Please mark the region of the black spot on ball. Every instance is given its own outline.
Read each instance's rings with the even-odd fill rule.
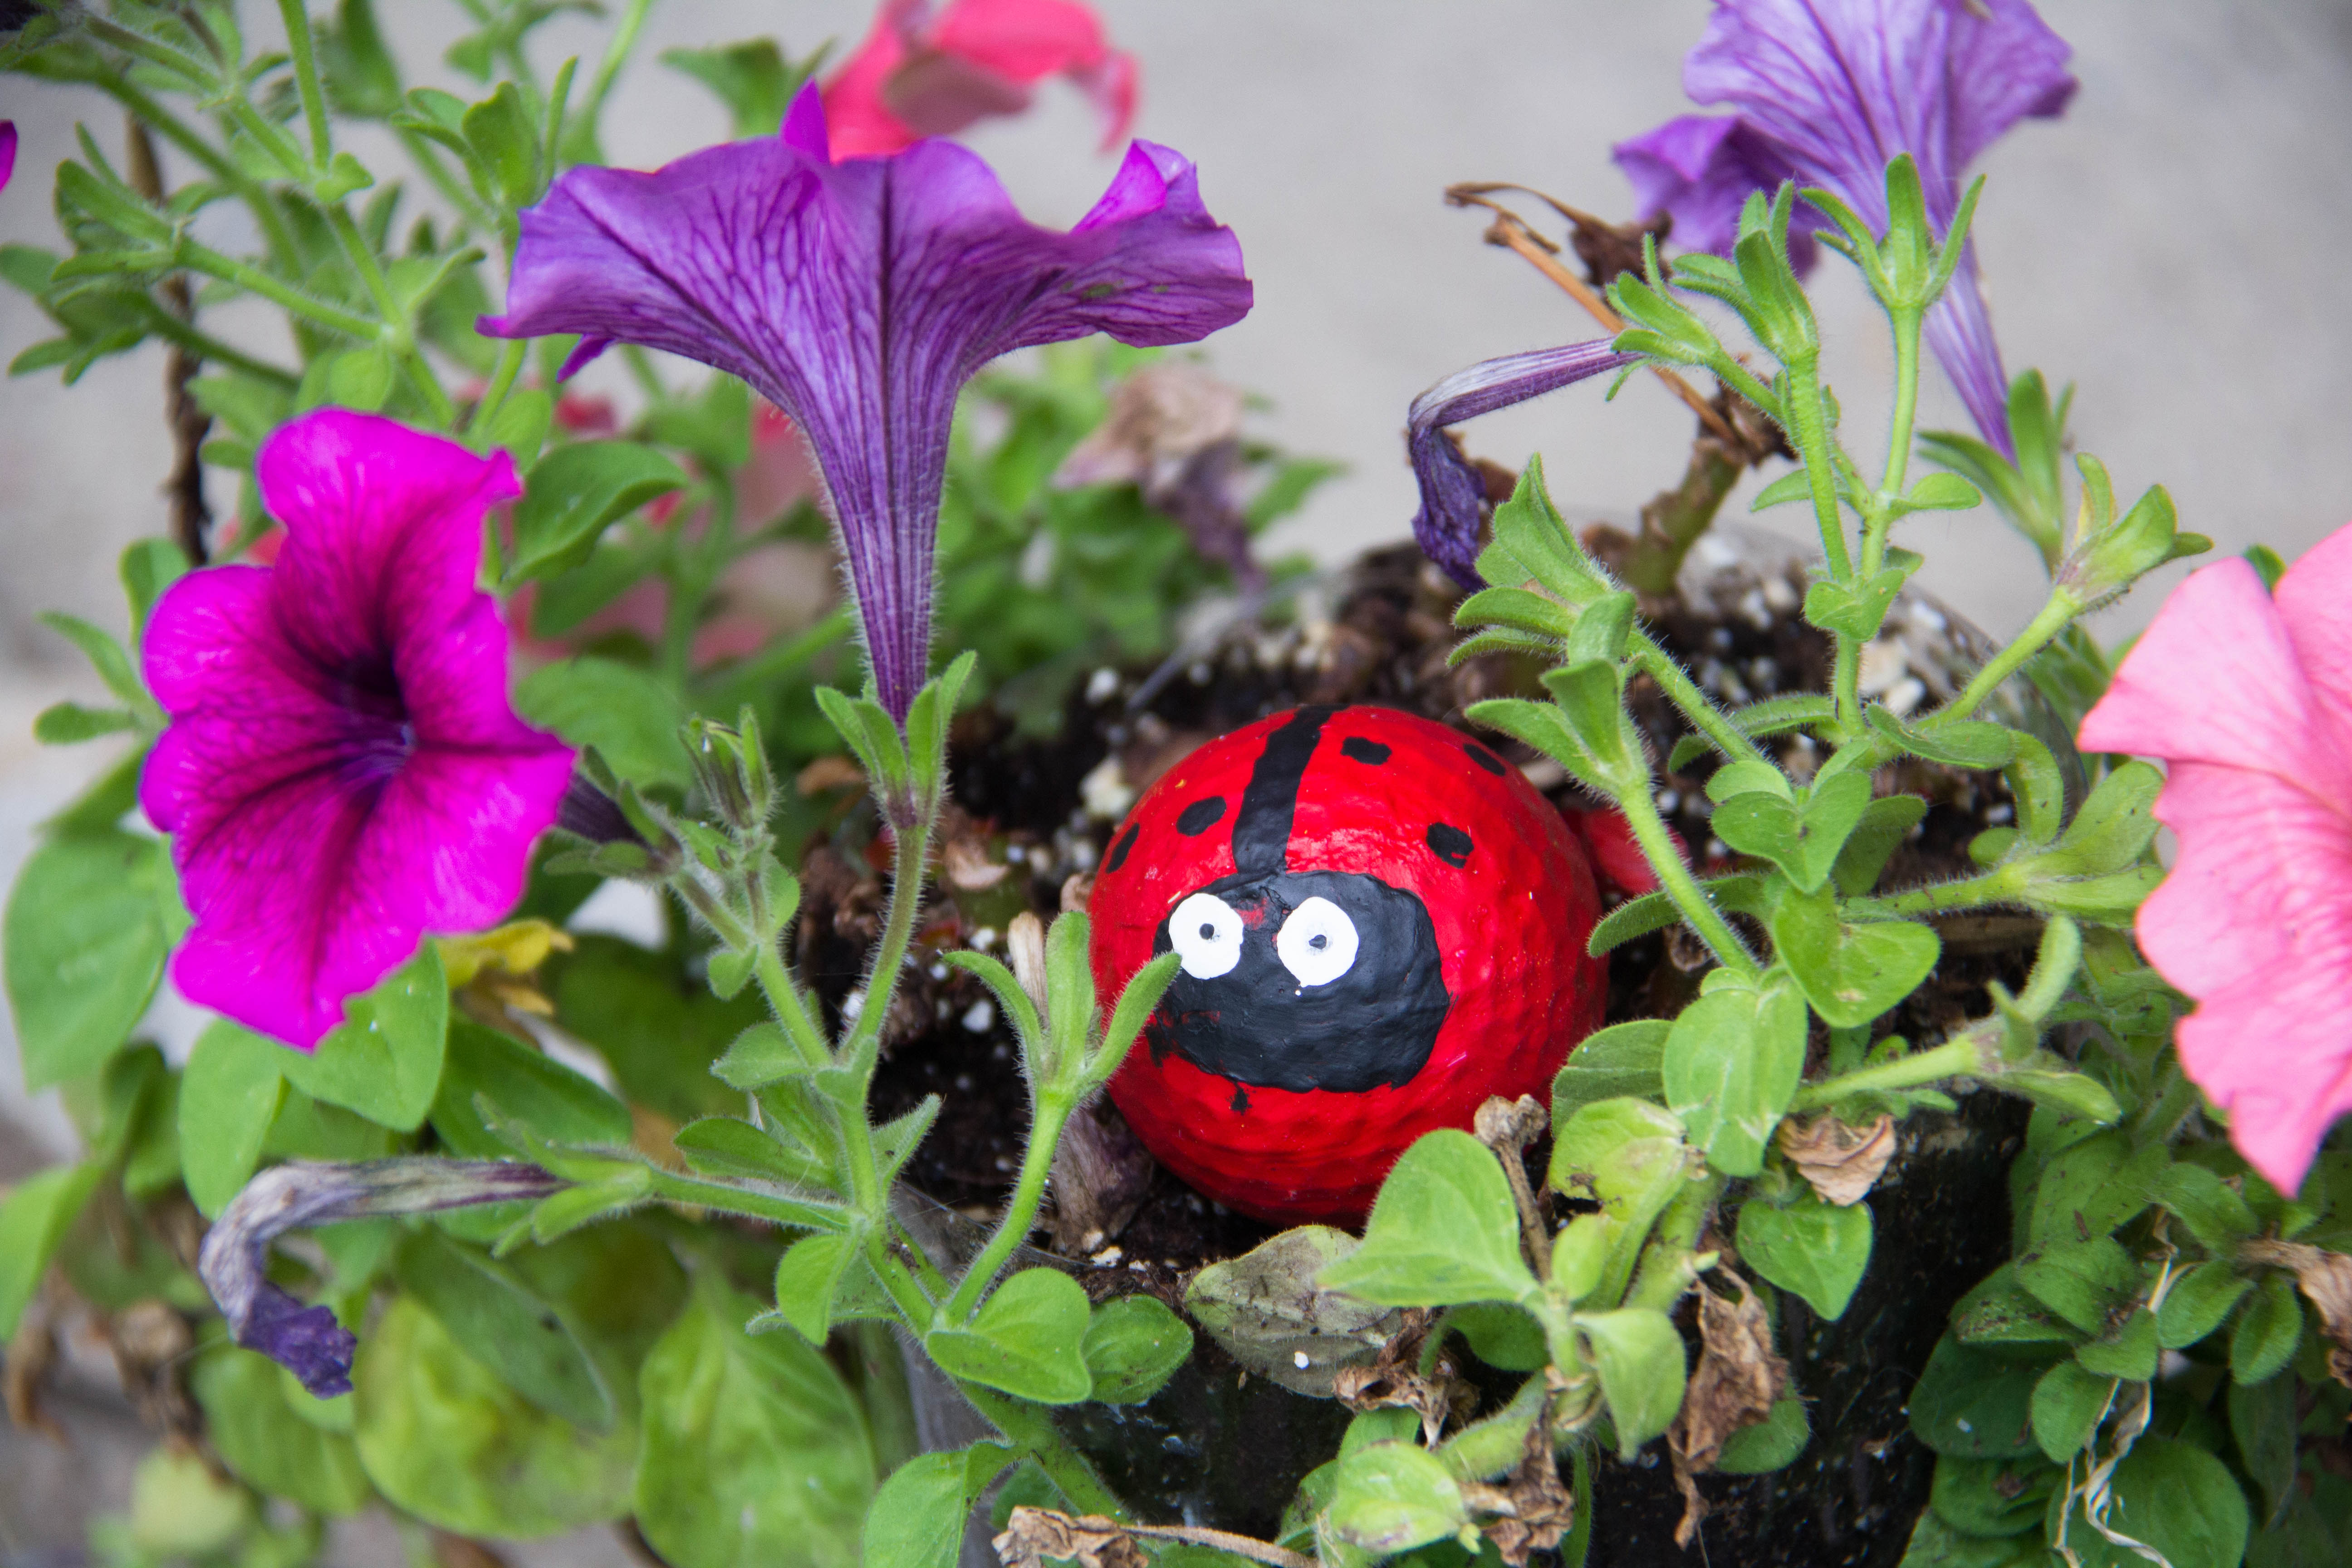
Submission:
[[[1245,1088],[1237,1085],[1231,1104],[1231,1109],[1236,1115],[1246,1113],[1250,1108],[1250,1101]]]
[[[1393,752],[1390,746],[1358,737],[1349,737],[1343,742],[1340,749],[1343,754],[1352,760],[1372,766],[1383,765]]]
[[[1475,742],[1465,742],[1464,751],[1477,766],[1496,776],[1503,776],[1506,772],[1506,764],[1491,752]]]
[[[1129,826],[1124,834],[1120,836],[1113,847],[1105,863],[1106,871],[1115,873],[1120,869],[1134,847],[1139,832],[1139,824]]]
[[[1225,813],[1226,804],[1223,796],[1211,796],[1194,802],[1185,807],[1177,818],[1176,826],[1181,835],[1196,837],[1221,820]]]
[[[1465,830],[1443,823],[1436,823],[1430,826],[1426,835],[1429,847],[1439,858],[1453,867],[1463,868],[1475,847],[1471,837]]]

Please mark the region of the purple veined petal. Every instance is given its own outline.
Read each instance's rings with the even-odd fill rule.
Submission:
[[[2007,456],[2014,457],[2007,417],[2008,380],[1987,309],[1970,244],[1963,252],[1962,259],[1942,296],[1930,307],[1923,323],[1923,341],[1937,359],[1980,432]]]
[[[1795,171],[1770,142],[1737,116],[1690,115],[1677,118],[1640,137],[1615,145],[1612,156],[1633,187],[1640,218],[1646,222],[1663,214],[1672,217],[1671,238],[1682,247],[1728,255],[1738,237],[1739,216],[1749,195],[1760,193],[1769,197]],[[1826,221],[1817,211],[1801,204],[1792,212],[1790,234],[1790,260],[1801,276],[1810,271],[1818,253],[1811,236]]]
[[[1095,211],[1067,234],[1027,224],[982,159],[951,142],[922,142],[885,158],[829,161],[821,98],[813,85],[796,99],[779,137],[705,149],[652,174],[583,168],[564,174],[543,203],[526,213],[506,314],[479,323],[486,334],[513,337],[565,332],[665,349],[738,375],[788,414],[813,446],[842,540],[882,701],[901,718],[926,673],[934,537],[955,399],[967,379],[1002,353],[1102,331],[1137,345],[1193,342],[1244,315],[1253,298],[1237,242],[1202,207],[1192,166],[1170,150],[1137,142]]]
[[[1640,361],[1640,355],[1615,353],[1608,338],[1482,361],[1441,381],[1414,400],[1408,415],[1407,447],[1420,487],[1421,505],[1413,522],[1414,536],[1425,554],[1467,590],[1485,586],[1475,567],[1486,503],[1485,481],[1446,434],[1446,427]]]
[[[294,1161],[261,1172],[234,1198],[207,1232],[199,1252],[199,1273],[238,1344],[267,1355],[294,1373],[311,1394],[323,1399],[348,1392],[357,1340],[325,1305],[305,1307],[265,1276],[270,1245],[287,1231],[374,1215],[434,1212],[489,1203],[541,1198],[567,1184],[539,1166],[511,1162],[415,1158],[343,1164]]]
[[[264,500],[289,532],[276,565],[215,568],[181,578],[156,605],[142,649],[150,686],[170,720],[142,771],[141,802],[154,824],[173,835],[172,854],[194,923],[173,961],[173,979],[190,998],[305,1050],[342,1020],[344,998],[376,984],[431,932],[475,930],[496,921],[520,894],[532,840],[554,822],[572,771],[572,752],[517,720],[506,697],[507,637],[491,600],[474,586],[487,509],[517,492],[510,463],[376,417],[327,410],[285,426],[264,445],[257,466]]]

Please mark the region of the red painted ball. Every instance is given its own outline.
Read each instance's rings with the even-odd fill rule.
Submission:
[[[1601,907],[1587,858],[1559,814],[1491,750],[1450,728],[1391,709],[1313,706],[1279,713],[1200,747],[1153,784],[1114,835],[1089,900],[1095,977],[1107,1001],[1156,952],[1178,952],[1183,966],[1108,1092],[1152,1153],[1202,1194],[1269,1222],[1352,1221],[1363,1216],[1388,1170],[1417,1137],[1440,1127],[1467,1128],[1488,1096],[1548,1095],[1548,1084],[1571,1047],[1601,1021],[1606,970],[1584,950]]]

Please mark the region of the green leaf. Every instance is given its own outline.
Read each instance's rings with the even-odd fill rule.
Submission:
[[[1851,585],[1822,578],[1810,584],[1803,605],[1804,619],[1820,629],[1867,641],[1877,636],[1895,596],[1901,592],[1908,574],[1898,567],[1890,565],[1878,570],[1867,579]]]
[[[713,1067],[714,1074],[731,1087],[746,1090],[757,1089],[811,1069],[779,1025],[763,1021],[743,1031]]]
[[[829,1185],[834,1176],[826,1163],[813,1152],[786,1140],[787,1136],[779,1126],[756,1127],[736,1117],[717,1116],[699,1119],[679,1129],[671,1141],[679,1152],[696,1171],[727,1176],[749,1176],[798,1185]]]
[[[2264,1522],[2278,1521],[2295,1489],[2298,1470],[2298,1398],[2295,1378],[2275,1377],[2259,1384],[2233,1384],[2228,1390],[2226,1404],[2230,1426],[2244,1471],[2261,1488],[2265,1504]]]
[[[1807,1026],[1804,1001],[1784,979],[1769,978],[1761,988],[1726,984],[1706,991],[1675,1018],[1663,1051],[1662,1078],[1667,1104],[1683,1121],[1690,1143],[1701,1149],[1713,1167],[1727,1175],[1752,1176],[1759,1173],[1770,1138],[1796,1093],[1802,1074]]]
[[[36,718],[32,731],[37,742],[48,746],[74,744],[139,728],[139,719],[129,710],[121,709],[93,709],[73,701],[62,701],[45,708]]]
[[[969,1328],[933,1330],[923,1341],[933,1360],[950,1374],[1043,1404],[1065,1405],[1089,1398],[1093,1385],[1081,1350],[1090,1309],[1084,1290],[1072,1278],[1046,1267],[1016,1272],[991,1293]]]
[[[2184,1349],[2202,1340],[2220,1327],[2238,1303],[2253,1287],[2253,1283],[2225,1261],[2214,1260],[2195,1265],[2175,1279],[2158,1311],[2158,1343],[2165,1349]]]
[[[179,1138],[184,1182],[190,1196],[205,1216],[214,1219],[251,1177],[259,1162],[266,1139],[288,1092],[280,1058],[289,1052],[286,1048],[224,1020],[213,1024],[199,1037],[184,1071],[178,1104]]]
[[[2113,1315],[2127,1309],[2139,1289],[2140,1270],[2128,1253],[2110,1237],[2095,1236],[2088,1242],[2055,1238],[2039,1242],[2019,1256],[2014,1268],[2019,1283],[2073,1326],[2087,1334],[2101,1333]]]
[[[190,1376],[191,1388],[205,1413],[206,1440],[233,1473],[266,1494],[285,1499],[311,1513],[347,1518],[363,1511],[374,1498],[350,1436],[322,1430],[289,1405],[280,1368],[262,1354],[224,1345],[197,1358]]]
[[[490,97],[467,108],[458,125],[471,153],[481,194],[499,206],[513,209],[529,205],[539,195],[539,134],[533,117],[515,82],[502,82]]]
[[[2131,1311],[2098,1337],[2076,1348],[2076,1359],[2084,1368],[2104,1377],[2145,1382],[2154,1378],[2160,1354],[2155,1313],[2143,1306]]]
[[[688,478],[673,461],[654,448],[633,441],[581,442],[559,447],[532,467],[523,497],[515,506],[513,557],[503,580],[509,585],[566,570],[585,561],[608,524],[659,496],[684,488]]]
[[[1426,1134],[1412,1146],[1390,1173],[1374,1204],[1360,1247],[1323,1271],[1321,1284],[1378,1305],[1434,1306],[1479,1301],[1519,1302],[1536,1292],[1536,1282],[1521,1256],[1517,1213],[1507,1181],[1494,1153],[1467,1133],[1447,1128]]]
[[[1820,1316],[1832,1321],[1843,1315],[1866,1268],[1874,1238],[1872,1211],[1864,1203],[1843,1207],[1825,1203],[1808,1189],[1785,1208],[1754,1199],[1741,1206],[1736,1228],[1740,1257],[1766,1279],[1803,1298]]]
[[[1681,1406],[1687,1374],[1686,1353],[1680,1333],[1662,1310],[1637,1307],[1591,1314],[1578,1313],[1573,1321],[1596,1370],[1618,1438],[1621,1458],[1630,1463],[1642,1444],[1664,1433]]]
[[[551,1415],[593,1432],[611,1431],[618,1415],[614,1397],[587,1351],[553,1306],[529,1288],[512,1270],[428,1227],[406,1237],[395,1256],[394,1271],[400,1284],[511,1389]]]
[[[1719,805],[1711,821],[1715,834],[1734,849],[1769,860],[1780,868],[1800,891],[1813,892],[1826,882],[1848,837],[1859,825],[1872,800],[1868,778],[1849,771],[1822,781],[1799,803],[1760,791],[1733,795]]]
[[[1891,856],[1927,813],[1928,804],[1917,795],[1897,795],[1873,799],[1842,849],[1831,873],[1838,891],[1851,897],[1864,896],[1873,889]]]
[[[812,1234],[796,1240],[779,1259],[774,1277],[776,1312],[808,1342],[821,1348],[828,1338],[832,1325],[834,1302],[845,1274],[858,1254],[858,1238],[847,1234]]]
[[[1602,1028],[1575,1046],[1553,1083],[1551,1124],[1562,1127],[1582,1106],[1618,1097],[1662,1098],[1662,1060],[1671,1025],[1663,1019],[1643,1019]]]
[[[461,1017],[449,1024],[446,1060],[429,1117],[438,1136],[456,1152],[471,1158],[509,1158],[519,1152],[484,1117],[484,1106],[497,1123],[514,1123],[543,1142],[562,1146],[601,1146],[625,1150],[632,1141],[632,1121],[627,1108],[594,1081],[509,1037]]]
[[[641,785],[663,785],[683,791],[691,780],[688,758],[677,731],[685,716],[675,695],[655,677],[635,667],[603,658],[583,657],[542,667],[524,679],[515,690],[515,710],[530,723],[553,731],[573,747],[594,746],[620,777]]]
[[[2260,1222],[2240,1194],[2214,1173],[2198,1164],[2172,1163],[2165,1169],[2156,1189],[2155,1198],[2182,1222],[2200,1244],[2213,1253],[2226,1256],[2259,1232]]]
[[[1911,994],[1934,968],[1941,953],[1940,941],[1932,926],[1905,920],[1851,925],[1841,921],[1832,896],[1805,897],[1791,893],[1781,897],[1769,922],[1777,954],[1802,990],[1805,1000],[1834,1028],[1866,1026]]]
[[[95,1070],[144,1015],[160,981],[168,947],[163,899],[173,885],[163,845],[157,839],[109,830],[60,836],[41,846],[28,858],[9,896],[0,931],[7,994],[14,1016],[27,1091],[36,1091]]]
[[[538,462],[553,418],[556,399],[540,387],[512,390],[478,438],[481,447],[505,449],[520,470],[530,471]],[[536,575],[551,575],[552,567]]]
[[[1585,1105],[1556,1129],[1548,1184],[1566,1196],[1599,1202],[1608,1228],[1606,1259],[1598,1282],[1574,1281],[1582,1288],[1570,1293],[1610,1304],[1620,1298],[1654,1222],[1691,1180],[1693,1163],[1678,1117],[1651,1101],[1628,1097]],[[1566,1285],[1577,1266],[1580,1218],[1554,1242],[1555,1272]]]
[[[1090,1319],[1082,1348],[1093,1384],[1094,1399],[1114,1405],[1141,1403],[1157,1392],[1192,1355],[1192,1335],[1182,1321],[1154,1296],[1137,1294],[1122,1297],[1097,1309]]]
[[[2237,1568],[2245,1551],[2252,1523],[2243,1491],[2222,1462],[2207,1450],[2180,1439],[2144,1436],[2110,1476],[2106,1527],[2159,1552],[2171,1568]],[[2078,1502],[2062,1519],[2066,1540],[2084,1568],[2144,1568],[2147,1560],[2138,1552],[2104,1539],[2091,1525]],[[2055,1517],[2067,1494],[2054,1494],[2051,1512]]]
[[[354,1441],[371,1481],[397,1507],[439,1528],[478,1538],[527,1539],[618,1517],[629,1511],[639,1437],[635,1422],[620,1422],[601,1435],[580,1429],[533,1405],[465,1351],[435,1315],[411,1296],[392,1300],[362,1340],[354,1369]]]
[[[38,1288],[50,1258],[105,1173],[105,1163],[94,1160],[77,1165],[52,1167],[23,1179],[0,1202],[0,1344],[13,1335],[23,1313]]]
[[[858,1562],[858,1544],[877,1477],[866,1412],[824,1353],[790,1336],[745,1333],[754,1303],[712,1280],[708,1281],[646,1358],[641,1373],[644,1440],[635,1494],[635,1520],[662,1560],[688,1568],[758,1568],[785,1563],[850,1568]]]
[[[882,1485],[867,1511],[863,1536],[865,1563],[899,1568],[956,1568],[967,1524],[978,1492],[994,1479],[992,1473],[972,1485],[973,1456],[984,1450],[997,1457],[1006,1452],[996,1445],[983,1444],[968,1450],[925,1453],[906,1460]]]
[[[436,948],[430,942],[371,991],[347,1000],[344,1023],[323,1037],[313,1053],[285,1052],[279,1066],[293,1086],[314,1098],[348,1108],[382,1126],[403,1131],[421,1126],[434,1102],[443,1068],[449,1009],[448,994]]]
[[[800,63],[787,60],[772,39],[762,38],[727,46],[667,49],[658,57],[661,63],[703,82],[730,111],[735,139],[775,136],[793,96],[823,58],[824,50]]]
[[[2303,1331],[2303,1312],[2291,1276],[2273,1270],[2263,1279],[2240,1315],[2231,1337],[2230,1357],[2232,1377],[2239,1384],[2258,1384],[2275,1376],[2292,1358]]]
[[[1947,1524],[1967,1536],[1997,1538],[2021,1534],[2042,1523],[2046,1503],[2059,1473],[2038,1459],[1974,1459],[1938,1456],[1936,1465],[1930,1498],[1932,1510]]]
[[[1921,478],[1901,503],[1905,512],[1929,510],[1969,510],[1979,505],[1984,499],[1977,487],[1955,473],[1931,473]]]
[[[2048,1362],[2013,1360],[1966,1346],[1948,1334],[1938,1342],[1910,1396],[1909,1417],[1912,1430],[1923,1444],[1938,1454],[1965,1458],[2000,1459],[2019,1457],[2036,1451],[2031,1419],[2031,1396]]]
[[[88,659],[115,699],[135,709],[152,709],[152,700],[130,655],[114,637],[86,621],[61,613],[45,612],[37,617],[47,626],[70,640]]]
[[[1715,1468],[1717,1472],[1727,1474],[1761,1474],[1784,1468],[1802,1454],[1811,1438],[1810,1420],[1802,1399],[1790,1395],[1776,1401],[1764,1420],[1733,1432],[1724,1442]]]
[[[1375,1307],[1318,1286],[1319,1272],[1356,1249],[1357,1238],[1330,1226],[1304,1226],[1280,1233],[1243,1256],[1202,1268],[1187,1287],[1184,1308],[1243,1367],[1297,1394],[1331,1398],[1336,1373],[1345,1366],[1365,1364],[1403,1325],[1400,1310]]]
[[[1952,1333],[1965,1343],[1989,1345],[2036,1345],[2071,1347],[2081,1336],[2053,1315],[2016,1281],[2014,1265],[2006,1262],[1963,1297],[1951,1312]]]
[[[1587,953],[1596,958],[1631,940],[1674,925],[1683,918],[1680,910],[1668,894],[1659,891],[1630,899],[1596,923],[1587,943]],[[1754,912],[1759,906],[1763,878],[1749,874],[1738,874],[1699,880],[1697,884],[1706,897],[1718,907],[1733,912]]]
[[[1921,1512],[1897,1568],[2049,1568],[2053,1557],[2039,1537],[1978,1538],[1958,1532],[1931,1509]]]
[[[1518,1307],[1497,1304],[1474,1304],[1451,1308],[1445,1320],[1483,1363],[1501,1370],[1524,1373],[1538,1371],[1549,1363],[1549,1353],[1542,1329],[1528,1312]],[[1559,1255],[1555,1247],[1555,1265]]]
[[[1910,725],[1884,707],[1873,705],[1865,715],[1872,728],[1905,752],[1949,766],[1971,771],[2005,768],[2016,752],[2016,732],[1998,724],[1975,720],[1924,725]]]
[[[326,362],[321,389],[325,404],[368,413],[381,411],[389,400],[397,379],[398,364],[390,349],[380,344],[344,350]]]
[[[1326,1516],[1330,1528],[1345,1544],[1377,1554],[1392,1553],[1455,1535],[1470,1522],[1459,1485],[1439,1458],[1407,1442],[1387,1441],[1361,1447],[1339,1460]]]
[[[2130,759],[2111,771],[2093,790],[2054,847],[2038,862],[2063,874],[2087,876],[2121,871],[2138,861],[2156,834],[2158,826],[2153,816],[2155,802],[2164,784],[2164,773],[2147,763]]]
[[[2095,1373],[2070,1360],[2052,1366],[2036,1383],[2031,1403],[2031,1418],[2036,1444],[2053,1463],[2063,1465],[2087,1447],[2115,1393],[2116,1380]]]

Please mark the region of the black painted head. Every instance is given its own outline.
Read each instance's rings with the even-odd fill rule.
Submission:
[[[1155,1058],[1173,1050],[1202,1069],[1249,1086],[1352,1092],[1408,1083],[1426,1063],[1450,1008],[1433,924],[1419,896],[1368,875],[1323,869],[1290,871],[1286,855],[1300,784],[1333,708],[1304,708],[1271,735],[1243,795],[1233,826],[1234,872],[1180,900],[1155,933],[1154,952],[1178,952],[1184,963],[1146,1032]],[[1370,766],[1386,761],[1387,748],[1363,744],[1345,754]]]

